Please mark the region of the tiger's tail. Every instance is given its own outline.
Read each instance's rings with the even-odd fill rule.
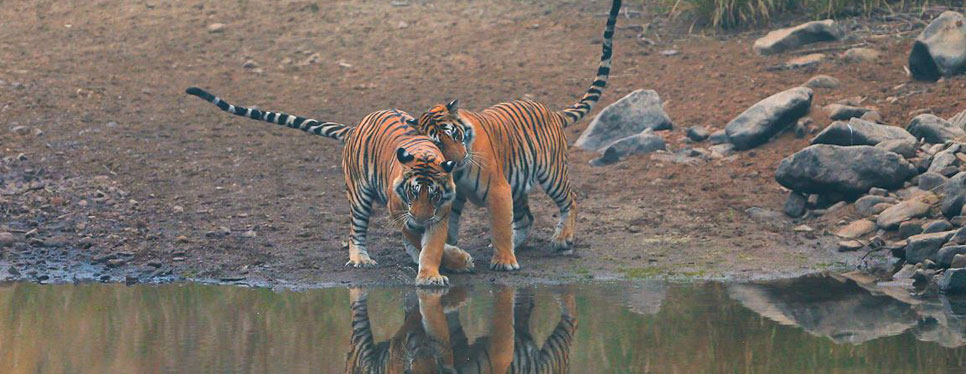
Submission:
[[[564,127],[571,125],[577,122],[590,112],[593,107],[599,100],[606,86],[611,67],[613,39],[617,17],[621,8],[622,0],[613,0],[603,35],[601,58],[595,79],[590,87],[578,102],[560,112],[564,118]]]
[[[297,129],[310,133],[338,140],[344,142],[346,137],[354,127],[332,122],[325,122],[287,114],[278,112],[265,111],[233,105],[202,89],[197,87],[191,87],[186,90],[187,94],[195,96],[210,102],[218,107],[222,110],[236,115]]]

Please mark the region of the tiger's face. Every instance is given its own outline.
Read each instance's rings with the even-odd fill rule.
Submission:
[[[450,160],[446,161],[438,160],[432,155],[423,155],[417,156],[409,153],[403,148],[399,148],[396,155],[397,159],[404,168],[404,172],[394,183],[394,191],[400,199],[408,208],[408,212],[401,217],[406,224],[422,227],[432,224],[439,220],[439,210],[452,203],[456,196],[455,187],[451,173],[455,168],[458,162]]]
[[[440,148],[447,160],[457,161],[457,169],[473,161],[472,147],[471,147],[474,136],[473,126],[459,115],[459,100],[453,100],[446,104],[437,105],[421,115],[414,125],[420,133],[431,138]]]

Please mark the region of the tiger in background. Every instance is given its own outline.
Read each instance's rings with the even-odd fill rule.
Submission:
[[[502,373],[525,374],[560,374],[569,372],[571,349],[577,329],[577,311],[573,289],[567,289],[560,298],[560,317],[558,323],[542,344],[537,345],[529,325],[535,305],[533,296],[529,290],[518,291],[508,288],[499,289],[494,294],[490,335],[476,339],[471,343],[464,332],[459,316],[459,307],[465,303],[466,291],[462,288],[455,288],[445,293],[420,291],[406,298],[404,322],[393,336],[384,342],[375,343],[368,313],[368,296],[364,290],[350,288],[350,303],[352,332],[346,362],[345,374],[422,373],[448,373],[471,374]]]
[[[392,220],[401,226],[404,239],[420,250],[415,261],[419,264],[415,284],[423,286],[448,286],[448,278],[439,273],[440,265],[452,271],[469,271],[474,267],[471,256],[457,247],[446,244],[448,219],[455,196],[455,186],[451,173],[464,158],[452,147],[453,154],[446,157],[429,137],[420,134],[410,125],[415,120],[406,113],[396,110],[386,110],[374,112],[364,117],[357,127],[233,105],[199,88],[191,87],[186,92],[210,102],[226,112],[293,128],[342,141],[344,145],[342,163],[351,218],[348,267],[372,267],[376,265],[366,249],[368,226],[374,202],[387,205]]]
[[[602,54],[595,80],[578,102],[560,111],[552,111],[542,104],[527,100],[519,100],[498,104],[477,113],[460,109],[458,100],[435,106],[420,116],[416,126],[419,131],[434,139],[452,137],[453,141],[460,140],[470,145],[470,161],[459,168],[454,176],[457,186],[457,195],[452,208],[447,242],[452,245],[458,244],[460,218],[466,200],[487,208],[490,216],[491,239],[494,250],[490,265],[491,269],[507,271],[520,269],[514,249],[521,246],[527,238],[533,219],[528,202],[528,192],[534,184],[539,184],[558,207],[560,215],[551,243],[552,249],[560,254],[572,254],[576,227],[576,207],[575,194],[568,178],[567,155],[567,140],[563,129],[581,120],[599,100],[609,77],[616,20],[621,7],[621,0],[614,0],[607,19],[602,44]]]

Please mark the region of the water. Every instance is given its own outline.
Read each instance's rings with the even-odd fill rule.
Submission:
[[[572,373],[922,373],[966,372],[966,302],[943,298],[925,302],[870,291],[840,277],[818,276],[767,284],[671,284],[536,286],[529,288],[471,287],[439,292],[416,292],[412,288],[328,289],[288,292],[225,286],[183,285],[148,286],[11,284],[0,286],[0,373],[345,373],[348,354],[356,341],[357,352],[387,353],[390,360],[369,359],[418,373],[423,366],[451,366],[468,373],[467,368],[513,366],[515,370],[568,369]]]

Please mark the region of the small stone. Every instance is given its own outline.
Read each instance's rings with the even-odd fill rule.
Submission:
[[[829,104],[822,109],[829,114],[829,118],[833,120],[848,120],[852,118],[858,118],[871,110],[871,109],[838,104]]]
[[[923,232],[923,228],[920,222],[913,220],[915,221],[910,221],[902,222],[899,227],[898,232],[901,238],[905,239],[915,235],[921,234]]]
[[[249,69],[253,69],[258,67],[259,66],[255,61],[251,60],[247,60],[242,66],[244,68]]]
[[[805,233],[809,233],[814,231],[815,230],[811,227],[807,225],[798,225],[793,228],[793,231],[798,232]]]
[[[811,67],[815,66],[822,62],[826,57],[826,55],[821,53],[814,53],[806,55],[797,57],[790,59],[786,62],[784,67],[787,69],[795,69]]]
[[[783,207],[783,212],[787,215],[794,218],[801,217],[805,213],[807,202],[807,200],[805,196],[799,193],[793,191],[789,193],[789,194]]]
[[[966,269],[948,269],[942,276],[938,283],[940,291],[950,294],[954,294],[966,292]]]
[[[876,222],[879,227],[888,230],[892,230],[897,229],[902,222],[914,218],[921,217],[929,213],[930,205],[916,200],[904,201],[889,208],[882,212],[877,218]]]
[[[951,246],[945,246],[939,249],[935,257],[935,261],[939,267],[946,268],[951,267],[953,260],[956,255],[966,255],[966,246],[960,245],[953,245]]]
[[[943,219],[930,222],[923,226],[923,233],[931,233],[948,231],[953,229],[955,227],[951,223]]]
[[[226,27],[226,25],[222,23],[212,23],[207,26],[207,29],[209,33],[219,33],[223,32]]]
[[[176,237],[176,242],[183,243],[185,243],[189,241],[188,237],[184,235],[180,235]]]
[[[17,277],[21,276],[21,273],[16,267],[12,266],[7,269],[7,272],[11,275],[15,277]]]
[[[869,190],[869,195],[878,196],[883,196],[883,197],[888,195],[888,191],[884,189],[876,187],[874,187]]]
[[[734,145],[730,143],[724,143],[720,144],[713,145],[707,149],[711,150],[712,155],[720,155],[723,157],[727,157],[735,153],[735,149],[736,149]]]
[[[885,203],[888,204],[893,204],[898,202],[896,199],[887,197],[879,196],[867,195],[855,201],[856,211],[862,216],[869,216],[877,213],[873,213],[873,208],[879,204]]]
[[[846,252],[859,250],[863,248],[864,244],[857,240],[847,240],[838,242],[838,252]]]
[[[244,238],[253,238],[257,237],[257,233],[253,230],[249,230],[241,234],[241,236]]]
[[[14,234],[9,232],[0,232],[0,248],[4,247],[8,247],[13,245],[17,242],[16,238]]]
[[[877,60],[881,54],[879,51],[873,49],[867,48],[858,47],[849,49],[842,53],[840,57],[841,57],[843,61],[854,63],[857,62],[869,62]]]
[[[845,239],[856,239],[873,232],[876,227],[875,223],[866,219],[861,219],[851,223],[848,225],[840,229],[835,235]]]
[[[941,188],[948,180],[948,178],[938,173],[934,172],[927,172],[920,175],[919,176],[918,186],[921,190],[938,192]]]
[[[30,128],[26,126],[15,126],[10,129],[10,131],[18,135],[25,135],[29,133],[30,132]]]
[[[230,235],[231,231],[228,227],[222,226],[221,226],[216,230],[214,230],[206,232],[206,237],[213,238],[222,238],[226,237]]]
[[[956,254],[953,259],[951,263],[951,268],[966,268],[966,254]]]
[[[955,226],[957,227],[961,227],[965,225],[966,225],[966,216],[959,215],[961,216],[957,216],[950,218],[949,222]]]
[[[78,203],[79,206],[82,207],[86,207],[88,206],[88,202],[85,200],[80,200]]]
[[[833,89],[838,88],[841,84],[840,80],[836,78],[826,75],[816,75],[808,80],[803,86],[814,89],[819,88]]]
[[[936,255],[937,251],[955,234],[955,231],[944,232],[925,234],[921,234],[913,236],[908,239],[908,244],[905,249],[905,258],[908,263],[917,263]]]
[[[175,213],[183,213],[185,210],[182,206],[178,205],[174,205],[171,210]]]
[[[686,136],[690,139],[696,142],[700,142],[706,140],[709,136],[708,131],[702,126],[694,126],[689,128],[688,128],[686,132]]]
[[[870,122],[877,123],[882,123],[882,116],[878,111],[874,110],[870,110],[861,116],[860,119],[863,120]]]
[[[709,139],[713,145],[731,143],[727,135],[725,130],[720,130],[714,132],[710,134]]]

